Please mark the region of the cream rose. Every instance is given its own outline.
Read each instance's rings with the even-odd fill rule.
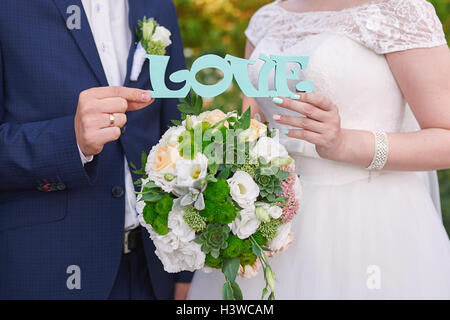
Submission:
[[[169,167],[175,167],[177,161],[181,159],[180,153],[179,153],[178,149],[170,146],[160,146],[156,151],[154,161],[152,164],[152,169],[156,171],[161,171],[166,168]]]
[[[260,191],[258,186],[247,172],[241,171],[236,171],[232,177],[227,180],[227,182],[230,188],[230,194],[233,200],[237,202],[241,208],[253,207],[256,200],[258,196]]]
[[[248,129],[243,131],[239,136],[245,141],[249,141],[251,142],[256,140],[259,138],[267,135],[267,126],[260,122],[254,119],[251,119],[250,126]]]

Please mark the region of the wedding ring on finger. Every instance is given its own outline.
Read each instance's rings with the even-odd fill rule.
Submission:
[[[111,127],[115,125],[115,118],[114,114],[109,114],[110,125]]]

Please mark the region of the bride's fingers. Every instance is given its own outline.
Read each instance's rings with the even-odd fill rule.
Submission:
[[[336,109],[337,109],[333,102],[331,100],[324,96],[320,94],[314,93],[302,93],[299,100],[306,103],[310,104],[319,108],[326,111],[332,111]]]
[[[328,112],[321,109],[311,104],[298,101],[286,98],[274,98],[273,102],[283,108],[285,108],[304,115],[309,118],[319,121],[325,121],[330,118]]]
[[[322,135],[318,133],[312,131],[299,129],[294,129],[290,130],[286,130],[285,132],[288,137],[304,140],[316,145],[321,145],[322,143]]]
[[[320,133],[324,132],[326,128],[325,124],[321,122],[307,118],[303,117],[299,117],[280,115],[274,115],[273,118],[277,123],[291,126],[301,128],[315,132]]]

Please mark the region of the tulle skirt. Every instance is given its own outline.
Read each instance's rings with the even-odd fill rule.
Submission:
[[[289,249],[269,260],[276,274],[276,299],[450,299],[450,242],[441,220],[439,210],[432,199],[429,186],[419,174],[410,172],[386,172],[376,176],[356,177],[347,182],[322,170],[320,174],[300,166],[299,171],[307,174],[303,179],[303,193],[300,212],[293,222],[294,242]],[[208,274],[197,270],[189,295],[189,299],[220,299],[224,277],[219,271]],[[262,271],[255,279],[239,280],[245,299],[260,299],[264,281]]]

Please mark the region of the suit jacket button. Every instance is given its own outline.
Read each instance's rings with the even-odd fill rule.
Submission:
[[[112,189],[112,196],[115,198],[121,198],[124,194],[124,188],[120,186],[114,186]]]
[[[58,191],[62,191],[66,189],[66,185],[63,183],[61,182],[56,184],[56,188]]]

